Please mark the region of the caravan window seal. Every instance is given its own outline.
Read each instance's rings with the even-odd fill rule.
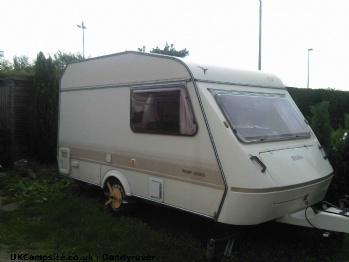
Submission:
[[[133,132],[138,133],[145,133],[166,135],[195,136],[198,130],[198,126],[188,92],[188,91],[185,85],[176,83],[178,84],[162,85],[149,85],[137,86],[130,89],[130,127]]]

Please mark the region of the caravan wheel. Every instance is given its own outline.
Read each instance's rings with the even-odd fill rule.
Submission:
[[[106,195],[107,199],[107,200],[104,205],[109,205],[110,208],[113,213],[120,215],[126,215],[130,212],[130,208],[126,202],[127,202],[127,198],[124,190],[121,184],[118,180],[114,179],[109,179],[111,180],[108,180],[104,189],[104,194]]]

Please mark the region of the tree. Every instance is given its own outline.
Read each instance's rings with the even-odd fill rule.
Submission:
[[[59,50],[54,55],[54,60],[53,62],[56,68],[56,72],[58,77],[60,77],[62,74],[68,63],[70,63],[76,61],[82,60],[84,59],[82,55],[79,53],[75,54],[73,53],[69,53],[63,52]]]
[[[33,69],[33,64],[29,61],[29,57],[27,56],[21,55],[23,56],[14,56],[13,59],[13,64],[14,70],[18,72],[25,71],[32,71]]]
[[[13,65],[9,60],[3,59],[5,60],[1,60],[0,63],[0,70],[4,72],[8,71],[13,70]]]
[[[322,102],[313,106],[311,106],[311,111],[312,115],[310,124],[314,132],[322,146],[327,150],[331,149],[330,148],[331,142],[331,136],[332,128],[330,120],[329,111],[329,102],[325,101],[322,101]]]
[[[170,45],[166,42],[164,49],[160,49],[159,47],[153,48],[150,52],[150,53],[154,53],[166,55],[180,57],[184,58],[185,57],[189,55],[189,51],[187,49],[183,49],[179,51],[178,51],[175,49],[173,44]],[[146,47],[144,45],[142,48],[138,48],[138,51],[143,52],[145,52]]]
[[[58,80],[56,74],[56,70],[52,57],[46,58],[42,52],[37,55],[37,59],[35,63],[34,80],[34,95],[30,109],[28,130],[32,149],[38,161],[43,162],[51,162],[55,160],[56,155],[57,133],[58,98]]]
[[[146,51],[146,47],[144,45],[142,48],[138,48],[138,51],[141,52],[145,52]]]
[[[14,56],[13,58],[13,62],[10,61],[5,59],[1,61],[0,72],[0,77],[7,78],[5,77],[10,77],[14,75],[33,75],[34,65],[30,60],[28,56],[27,56],[21,55],[23,56]]]
[[[331,185],[328,198],[332,201],[339,201],[337,200],[344,197],[344,196],[349,194],[349,143],[349,115],[347,114],[344,116],[345,120],[345,127],[336,131],[340,131],[340,136],[337,136],[334,142],[334,146],[330,152],[330,160],[332,165],[334,169],[334,176]]]

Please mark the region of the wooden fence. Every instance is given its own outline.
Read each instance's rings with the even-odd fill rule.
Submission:
[[[12,165],[12,152],[11,139],[11,130],[9,129],[0,129],[0,162],[1,166],[6,167],[11,167]]]
[[[15,76],[1,81],[0,84],[0,164],[5,167],[11,167],[14,162],[30,156],[30,152],[27,134],[28,116],[29,108],[33,94],[33,81],[31,77],[21,76]]]

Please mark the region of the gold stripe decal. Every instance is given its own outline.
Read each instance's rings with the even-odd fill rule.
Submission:
[[[198,159],[191,161],[180,159],[175,159],[168,157],[161,157],[151,156],[143,153],[131,154],[130,152],[116,151],[106,153],[94,149],[90,149],[71,147],[64,145],[64,147],[70,147],[71,159],[79,160],[98,164],[140,173],[177,180],[209,187],[220,189],[224,189],[224,185],[222,179],[218,166],[214,163],[209,164]],[[110,154],[109,158],[110,162],[106,162],[106,156]]]

